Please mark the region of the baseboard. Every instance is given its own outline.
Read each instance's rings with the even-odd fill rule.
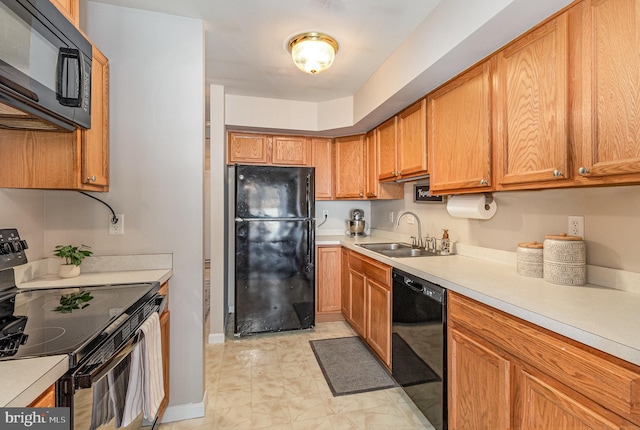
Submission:
[[[186,420],[204,417],[205,415],[205,409],[207,394],[206,390],[202,401],[203,402],[171,406],[171,405],[167,407],[162,418],[162,423],[166,423]]]
[[[215,344],[224,343],[225,339],[225,337],[224,333],[210,333],[208,337],[208,343],[211,344]]]

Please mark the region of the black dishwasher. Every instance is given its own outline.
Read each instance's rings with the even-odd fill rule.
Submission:
[[[447,391],[446,376],[447,372],[446,323],[446,289],[395,268],[393,274],[392,352],[392,373],[394,378],[434,427],[439,430],[447,429]]]

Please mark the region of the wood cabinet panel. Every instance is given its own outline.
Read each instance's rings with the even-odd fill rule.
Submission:
[[[275,165],[283,165],[306,166],[311,165],[311,152],[309,139],[305,137],[293,136],[274,136],[271,138],[272,142],[272,156],[271,163]]]
[[[640,424],[640,404],[637,397],[640,392],[640,367],[634,365],[596,350],[472,300],[450,292],[448,298],[449,328],[471,334],[502,352],[502,356],[508,355],[512,356],[559,385],[567,389],[562,391],[567,395],[571,391],[579,394],[571,397],[596,414],[603,415],[595,407],[588,407],[582,397],[634,424],[633,429]]]
[[[395,180],[397,175],[397,156],[398,134],[397,130],[398,126],[398,117],[396,116],[379,125],[375,130],[375,138],[377,141],[378,179],[382,181],[387,180]]]
[[[335,138],[335,197],[346,199],[359,199],[364,197],[364,135],[357,135],[353,136]]]
[[[401,112],[398,116],[398,139],[397,162],[397,176],[403,179],[422,175],[426,174],[428,169],[427,158],[427,152],[426,99],[423,99]]]
[[[342,310],[341,287],[342,275],[341,271],[342,267],[342,246],[317,246],[316,252],[316,322],[320,322],[340,320]]]
[[[365,305],[365,299],[366,283],[364,274],[349,267],[349,272],[350,296],[350,317],[349,321],[356,332],[365,339],[366,337],[366,319],[367,317]],[[352,253],[350,256],[350,260],[353,255]]]
[[[109,64],[107,59],[100,50],[93,46],[92,74],[91,95],[92,93],[91,129],[81,131],[82,151],[82,168],[81,179],[82,183],[88,186],[97,186],[107,187],[109,183]]]
[[[315,194],[316,200],[331,200],[334,194],[333,187],[334,147],[333,140],[328,138],[311,138],[312,151],[313,155],[312,164],[315,168]]]
[[[350,251],[346,248],[342,248],[341,253],[341,308],[343,315],[347,321],[351,321],[351,289],[350,282],[349,259]]]
[[[79,0],[50,0],[53,5],[77,28],[79,28]]]
[[[379,157],[378,159],[379,149],[379,142],[376,138],[375,131],[371,131],[365,135],[365,197],[368,199],[400,199],[404,198],[404,189],[401,183],[390,182],[380,182],[378,173]]]
[[[366,306],[367,312],[366,340],[371,347],[378,355],[389,369],[391,367],[391,358],[392,360],[391,345],[392,313],[392,295],[390,285],[377,282],[372,278],[367,278],[367,291],[366,298],[367,302]]]
[[[568,114],[567,110],[568,84],[568,16],[564,12],[552,20],[530,32],[498,53],[498,80],[497,117],[500,122],[501,141],[497,148],[499,165],[498,180],[500,185],[561,180],[570,177],[569,166],[569,145],[567,131]]]
[[[497,429],[507,429],[511,427],[511,402],[510,398],[511,386],[510,363],[490,348],[455,330],[450,330],[448,335],[449,363],[448,367],[449,389],[448,393],[449,427],[453,429],[472,429],[476,428]]]
[[[167,407],[170,399],[170,312],[167,307],[165,310],[160,316],[160,324],[162,347],[163,373],[163,383],[165,396],[159,407],[158,416],[161,420],[163,414]]]
[[[428,133],[430,188],[432,192],[454,191],[458,192],[471,191],[488,191],[493,189],[492,174],[492,83],[495,61],[490,60],[476,66],[428,96]]]
[[[518,392],[517,397],[519,401],[516,406],[516,421],[513,428],[520,429],[587,430],[635,428],[635,426],[610,413],[605,410],[597,411],[598,407],[592,408],[577,400],[578,394],[569,395],[530,373],[521,369],[516,376]]]
[[[572,52],[577,58],[573,64],[572,92],[574,96],[572,106],[572,122],[577,153],[574,173],[581,184],[591,184],[636,183],[640,181],[640,111],[640,70],[637,66],[640,62],[640,8],[637,0],[584,0],[572,13],[572,28],[577,29],[572,40],[573,48]]]
[[[27,406],[30,408],[50,408],[55,407],[55,384],[53,384],[36,398],[36,399]]]
[[[269,152],[270,137],[266,135],[234,132],[229,132],[228,139],[228,164],[233,164],[237,163],[246,164],[266,164],[270,163]]]

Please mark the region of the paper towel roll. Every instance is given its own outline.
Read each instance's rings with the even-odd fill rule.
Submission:
[[[492,199],[487,203],[488,200],[484,194],[471,194],[467,195],[456,195],[449,197],[447,204],[447,210],[450,215],[454,217],[481,219],[489,219],[496,213],[497,207],[496,201]],[[484,206],[488,204],[488,209]]]

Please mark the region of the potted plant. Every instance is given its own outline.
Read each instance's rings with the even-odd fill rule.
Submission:
[[[77,276],[80,274],[80,265],[84,258],[92,255],[92,251],[88,250],[89,246],[85,245],[76,246],[68,245],[57,245],[53,252],[56,257],[65,258],[65,264],[61,264],[59,270],[59,276],[63,278],[69,278]]]

